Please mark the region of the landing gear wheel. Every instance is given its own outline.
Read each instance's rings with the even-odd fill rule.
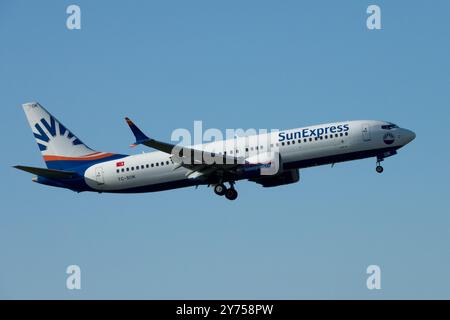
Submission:
[[[379,164],[376,168],[376,172],[378,173],[382,173],[384,170],[382,166],[380,165]]]
[[[218,184],[214,187],[214,191],[217,195],[221,196],[225,195],[227,190],[226,186],[223,184]]]
[[[227,189],[225,193],[225,197],[229,200],[234,200],[238,197],[238,193],[234,188],[230,188],[228,189]]]

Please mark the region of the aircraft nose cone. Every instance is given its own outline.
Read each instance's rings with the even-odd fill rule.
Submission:
[[[416,134],[412,131],[410,130],[406,130],[406,136],[405,134],[407,142],[405,143],[408,143],[412,141],[416,138]]]

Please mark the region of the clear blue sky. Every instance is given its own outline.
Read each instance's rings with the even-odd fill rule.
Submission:
[[[431,1],[177,1],[1,1],[0,6],[0,100],[3,137],[0,230],[0,298],[237,298],[388,298],[450,298],[450,241],[448,124],[450,116],[450,82],[449,1]],[[85,142],[98,150],[125,153],[148,151],[143,148],[128,149],[133,138],[122,118],[129,115],[150,135],[168,141],[173,128],[192,128],[194,120],[202,120],[207,128],[290,128],[346,119],[376,119],[392,121],[417,133],[416,140],[384,163],[385,171],[381,176],[375,173],[375,158],[302,171],[301,183],[268,190],[247,182],[238,183],[240,197],[234,203],[218,197],[205,187],[138,195],[79,194],[31,183],[31,176],[10,167],[17,164],[44,166],[20,105],[31,100],[39,101]],[[366,27],[366,7],[374,2],[382,8],[382,31],[368,31]],[[67,291],[65,285],[67,265],[76,264],[82,268],[82,291]],[[382,291],[369,291],[366,287],[366,266],[377,263],[382,269]],[[66,30],[66,7],[75,2],[82,9],[82,30]]]

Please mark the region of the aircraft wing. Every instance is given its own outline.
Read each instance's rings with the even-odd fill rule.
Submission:
[[[178,165],[175,169],[182,167],[190,169],[192,171],[187,175],[191,178],[195,178],[206,177],[211,175],[220,174],[224,172],[237,174],[236,170],[243,166],[247,167],[253,165],[247,162],[244,157],[234,157],[227,155],[221,155],[210,152],[189,147],[184,147],[160,141],[150,138],[141,131],[129,118],[125,118],[125,119],[136,139],[136,142],[131,146],[135,146],[141,144],[172,155],[172,160]],[[204,159],[213,159],[216,161],[206,162]]]
[[[207,165],[203,159],[207,157],[210,159],[214,159],[218,162],[220,166],[234,166],[237,164],[246,163],[243,157],[234,157],[227,155],[221,155],[206,151],[172,144],[160,141],[150,138],[143,133],[129,118],[125,118],[125,119],[136,139],[136,142],[130,146],[135,146],[141,144],[169,154],[173,155],[172,159],[178,163],[183,163],[183,166],[192,166]],[[187,159],[193,159],[188,163],[184,162]],[[210,164],[214,166],[215,164]]]

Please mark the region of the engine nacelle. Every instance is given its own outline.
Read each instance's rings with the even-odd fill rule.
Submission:
[[[278,174],[270,176],[261,176],[257,178],[250,179],[250,180],[262,185],[264,187],[272,187],[289,184],[298,182],[300,179],[300,174],[298,169],[291,169],[289,170],[285,170],[281,172]]]

